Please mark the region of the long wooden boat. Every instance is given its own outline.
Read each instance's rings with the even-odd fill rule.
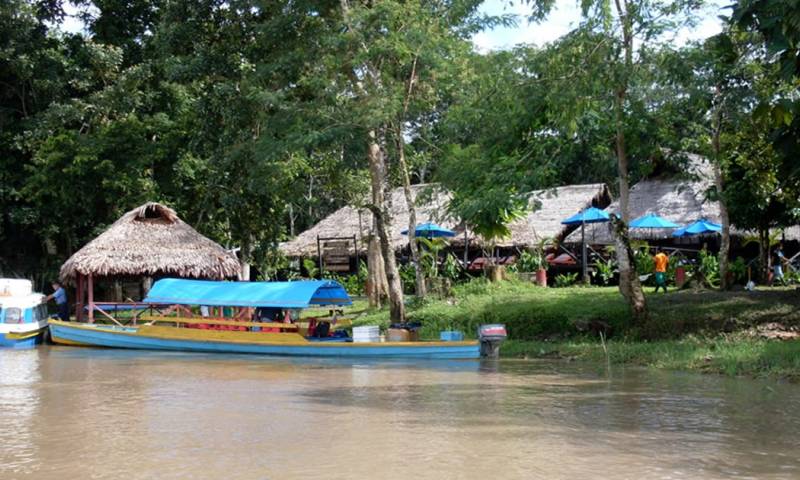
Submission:
[[[222,331],[154,325],[123,327],[113,325],[81,324],[51,320],[50,325],[52,341],[60,344],[153,350],[168,350],[194,352],[240,353],[291,356],[340,357],[377,357],[455,359],[460,358],[479,358],[479,345],[477,341],[469,342],[371,342],[360,343],[315,341],[292,332],[279,333],[250,331]]]
[[[333,281],[260,282],[218,282],[176,279],[164,279],[156,282],[144,302],[158,306],[165,314],[158,316],[141,316],[139,325],[105,325],[50,320],[50,334],[53,341],[60,344],[117,348],[198,352],[241,353],[286,356],[460,359],[479,358],[481,350],[480,341],[390,342],[355,342],[346,338],[310,338],[303,335],[295,323],[253,321],[255,309],[287,310],[304,308],[313,305],[327,305],[339,307],[352,303],[342,285]],[[219,313],[226,306],[227,316],[200,316],[189,305],[206,307]]]

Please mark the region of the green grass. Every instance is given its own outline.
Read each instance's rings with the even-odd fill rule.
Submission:
[[[616,288],[579,287],[561,288],[542,288],[519,282],[492,283],[477,280],[456,287],[452,298],[440,300],[428,300],[420,305],[410,305],[407,310],[409,321],[422,323],[422,338],[436,338],[440,330],[459,329],[472,339],[478,326],[487,323],[503,323],[507,325],[511,339],[521,340],[564,339],[589,333],[601,326],[608,326],[612,337],[660,339],[678,338],[689,333],[711,334],[723,331],[738,331],[764,322],[778,321],[791,325],[800,325],[800,293],[787,289],[775,289],[753,292],[693,292],[689,291],[653,294],[646,295],[652,320],[644,327],[637,327],[631,324],[628,307]],[[388,310],[371,311],[361,302],[352,308],[358,312],[354,325],[376,325],[388,326]]]
[[[612,364],[629,364],[663,368],[721,373],[729,375],[778,376],[800,380],[800,341],[765,341],[747,333],[754,326],[768,322],[778,322],[787,326],[800,326],[800,292],[787,288],[764,289],[754,292],[686,291],[654,294],[646,293],[651,319],[646,326],[632,326],[627,305],[616,288],[579,287],[559,288],[541,288],[521,282],[489,283],[480,279],[455,288],[451,299],[427,300],[419,305],[412,301],[408,308],[408,320],[422,323],[421,338],[436,339],[441,330],[460,330],[473,339],[478,326],[487,323],[505,323],[508,329],[510,339],[501,350],[503,357],[564,358],[607,363],[597,332],[598,328],[609,328],[609,359]],[[369,310],[364,302],[358,302],[352,310],[356,311],[355,325],[380,325],[385,328],[389,323],[387,310]]]
[[[800,380],[800,341],[778,341],[736,336],[722,336],[715,338],[702,338],[691,336],[683,339],[648,342],[607,342],[608,360],[612,365],[634,365],[675,370],[684,370],[723,374],[731,376],[776,377],[788,378],[795,381]],[[502,357],[523,358],[543,358],[576,360],[605,365],[607,358],[600,342],[588,340],[553,342],[511,340],[504,344],[501,351]]]

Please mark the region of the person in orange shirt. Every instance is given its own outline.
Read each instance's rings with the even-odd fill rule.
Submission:
[[[662,251],[661,247],[656,247],[656,255],[654,256],[655,272],[656,288],[654,293],[658,292],[659,288],[663,288],[664,292],[667,293],[666,280],[666,274],[668,262],[668,256]]]

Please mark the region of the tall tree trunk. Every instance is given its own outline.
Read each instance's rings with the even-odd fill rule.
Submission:
[[[367,261],[368,271],[367,293],[370,307],[375,308],[380,308],[388,295],[388,284],[385,273],[383,257],[381,253],[379,242],[375,235],[370,235],[368,242],[368,257]]]
[[[760,227],[758,231],[759,239],[759,275],[763,283],[767,283],[769,279],[770,263],[769,227]]]
[[[646,302],[640,281],[636,272],[629,270],[628,282],[629,286],[628,293],[631,297],[626,297],[630,305],[634,320],[639,325],[643,325],[647,323],[649,317],[646,306]],[[622,245],[625,250],[625,258],[632,259],[634,254],[630,245],[629,233],[628,229],[627,222],[612,216],[612,225],[615,232],[615,236],[618,240],[618,245]],[[617,252],[619,260],[619,252]]]
[[[647,320],[647,306],[640,282],[632,266],[633,255],[628,234],[627,225],[630,219],[629,206],[629,195],[628,162],[625,142],[624,127],[624,105],[628,87],[628,76],[633,67],[633,36],[629,2],[625,1],[624,10],[621,4],[621,0],[615,0],[616,9],[622,28],[624,51],[624,65],[625,73],[619,84],[615,93],[615,123],[616,131],[615,146],[618,165],[621,222],[616,222],[615,229],[615,238],[617,259],[620,275],[619,286],[621,294],[628,302],[635,322],[641,324]]]
[[[393,323],[403,323],[405,319],[404,302],[402,288],[395,257],[388,233],[391,226],[391,214],[386,207],[384,183],[386,176],[386,167],[383,152],[378,144],[376,132],[372,130],[369,134],[368,156],[373,202],[370,209],[376,221],[375,224],[381,252],[383,256],[385,271],[389,289],[390,319]]]
[[[717,200],[719,205],[722,229],[720,249],[718,259],[719,263],[720,285],[720,290],[726,290],[730,288],[728,277],[729,263],[730,239],[730,220],[728,211],[724,196],[724,183],[720,156],[721,152],[720,142],[721,126],[719,115],[717,115],[717,125],[715,126],[712,140],[715,159],[713,163],[714,179],[717,195]]]
[[[396,147],[398,151],[398,159],[403,185],[404,194],[409,214],[408,239],[412,262],[415,268],[415,288],[417,297],[421,299],[425,297],[426,293],[425,276],[420,260],[419,244],[417,244],[415,232],[417,223],[415,201],[410,183],[410,178],[404,152],[404,142],[402,128],[400,125],[396,125],[394,134]]]
[[[244,242],[241,247],[240,254],[240,271],[238,276],[240,281],[250,281],[251,271],[251,264],[250,262],[252,254],[252,246],[254,239],[252,235],[250,235],[247,242]]]

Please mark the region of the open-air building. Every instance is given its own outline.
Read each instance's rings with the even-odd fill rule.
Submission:
[[[142,293],[134,292],[132,296],[144,295],[153,279],[169,276],[185,278],[222,280],[236,277],[240,271],[240,264],[235,256],[218,244],[202,235],[179,218],[175,211],[163,205],[151,202],[138,207],[126,213],[101,234],[69,258],[60,268],[60,277],[63,282],[76,285],[76,315],[81,321],[87,303],[89,322],[94,320],[95,310],[104,313],[94,297],[97,282],[114,283],[113,301],[122,301],[121,283],[144,285]]]
[[[589,206],[604,208],[612,201],[607,186],[599,184],[564,186],[531,192],[527,213],[510,225],[511,236],[496,240],[495,247],[507,256],[521,249],[535,246],[543,239],[560,241],[575,228],[562,225],[561,220]],[[353,267],[355,258],[366,254],[368,240],[372,233],[372,216],[369,210],[346,205],[289,241],[281,244],[280,249],[288,257],[322,259],[322,268],[338,271],[346,271]],[[412,186],[417,202],[417,224],[432,222],[454,231],[457,235],[449,241],[452,249],[459,253],[459,257],[466,259],[481,255],[488,242],[476,236],[458,220],[449,215],[447,207],[451,195],[433,183]],[[409,225],[409,214],[402,188],[395,188],[390,194],[392,221],[390,229],[390,240],[396,252],[401,252],[408,244],[408,237],[401,234]]]

